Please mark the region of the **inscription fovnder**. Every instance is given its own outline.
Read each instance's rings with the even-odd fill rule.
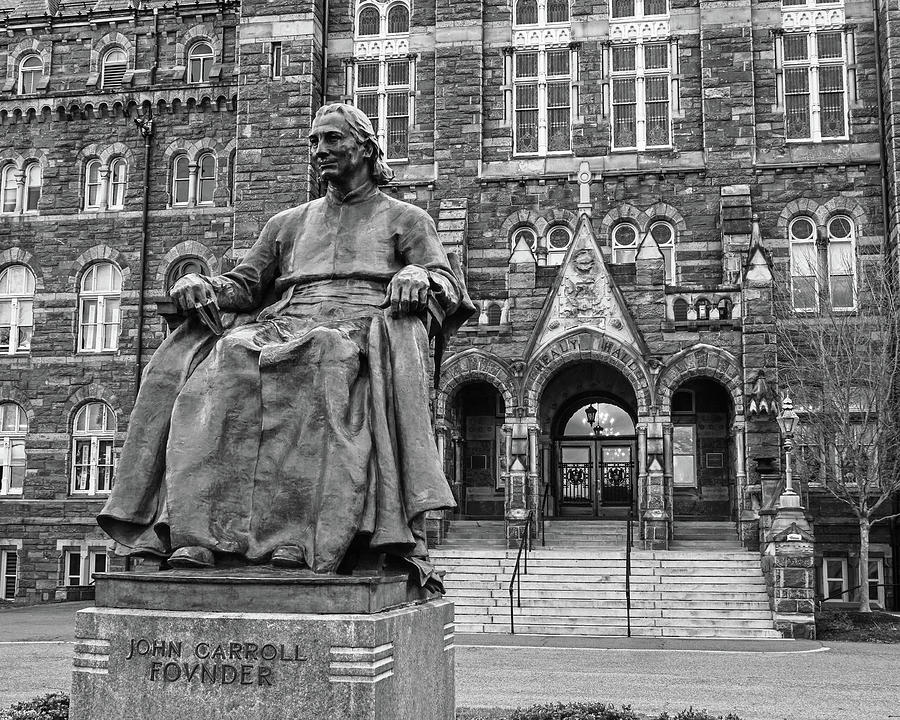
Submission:
[[[130,639],[125,658],[125,662],[136,663],[146,662],[145,676],[150,682],[169,683],[186,683],[220,685],[248,685],[268,687],[274,685],[278,678],[277,668],[287,663],[302,663],[308,659],[300,653],[300,645],[279,643],[239,642],[215,643],[199,642],[187,645],[182,641],[141,637]]]

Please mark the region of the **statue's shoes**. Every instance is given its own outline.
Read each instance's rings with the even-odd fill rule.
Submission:
[[[300,568],[304,567],[303,554],[299,546],[291,545],[287,545],[276,548],[273,553],[271,558],[271,562],[273,566],[284,568]]]
[[[198,546],[186,546],[176,550],[169,558],[168,562],[171,567],[180,568],[202,568],[213,567],[215,563],[213,553],[208,549]]]

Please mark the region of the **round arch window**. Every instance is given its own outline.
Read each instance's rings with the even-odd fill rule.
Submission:
[[[617,264],[626,263],[633,263],[636,257],[638,233],[636,227],[628,223],[623,223],[615,227],[613,234],[613,262]]]
[[[530,227],[520,227],[512,234],[512,243],[511,241],[513,252],[521,240],[524,240],[533,251],[536,248],[537,240],[536,232]]]
[[[171,267],[167,275],[167,281],[166,283],[167,291],[171,289],[175,282],[181,278],[191,273],[205,275],[209,275],[209,270],[206,263],[200,258],[193,256],[178,259]]]
[[[608,438],[619,437],[629,437],[635,434],[634,422],[631,417],[624,409],[617,405],[605,402],[590,402],[574,410],[563,427],[562,435],[566,437],[583,437],[587,436]]]

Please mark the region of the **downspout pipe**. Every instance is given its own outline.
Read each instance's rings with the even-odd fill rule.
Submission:
[[[329,21],[329,13],[330,11],[329,0],[323,0],[322,37],[322,59],[320,77],[320,90],[321,94],[320,103],[320,107],[324,105],[326,101],[327,66],[328,64],[328,43]]]
[[[153,131],[152,106],[146,116],[135,121],[144,140],[144,165],[141,240],[138,265],[138,293],[135,374],[135,397],[140,388],[142,371],[143,351],[143,333],[146,274],[146,259],[148,240],[151,158]]]

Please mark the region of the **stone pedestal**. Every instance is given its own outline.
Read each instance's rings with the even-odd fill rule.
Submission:
[[[454,720],[454,692],[453,605],[437,597],[427,598],[408,584],[406,576],[316,576],[310,573],[250,568],[204,572],[112,573],[97,576],[97,606],[77,613],[70,720],[219,720],[227,716],[247,720],[420,720]]]
[[[774,612],[776,628],[787,638],[816,639],[815,610],[815,587],[814,540],[811,528],[801,507],[788,503],[777,509],[767,540],[766,552],[761,563],[769,588],[771,608]]]

